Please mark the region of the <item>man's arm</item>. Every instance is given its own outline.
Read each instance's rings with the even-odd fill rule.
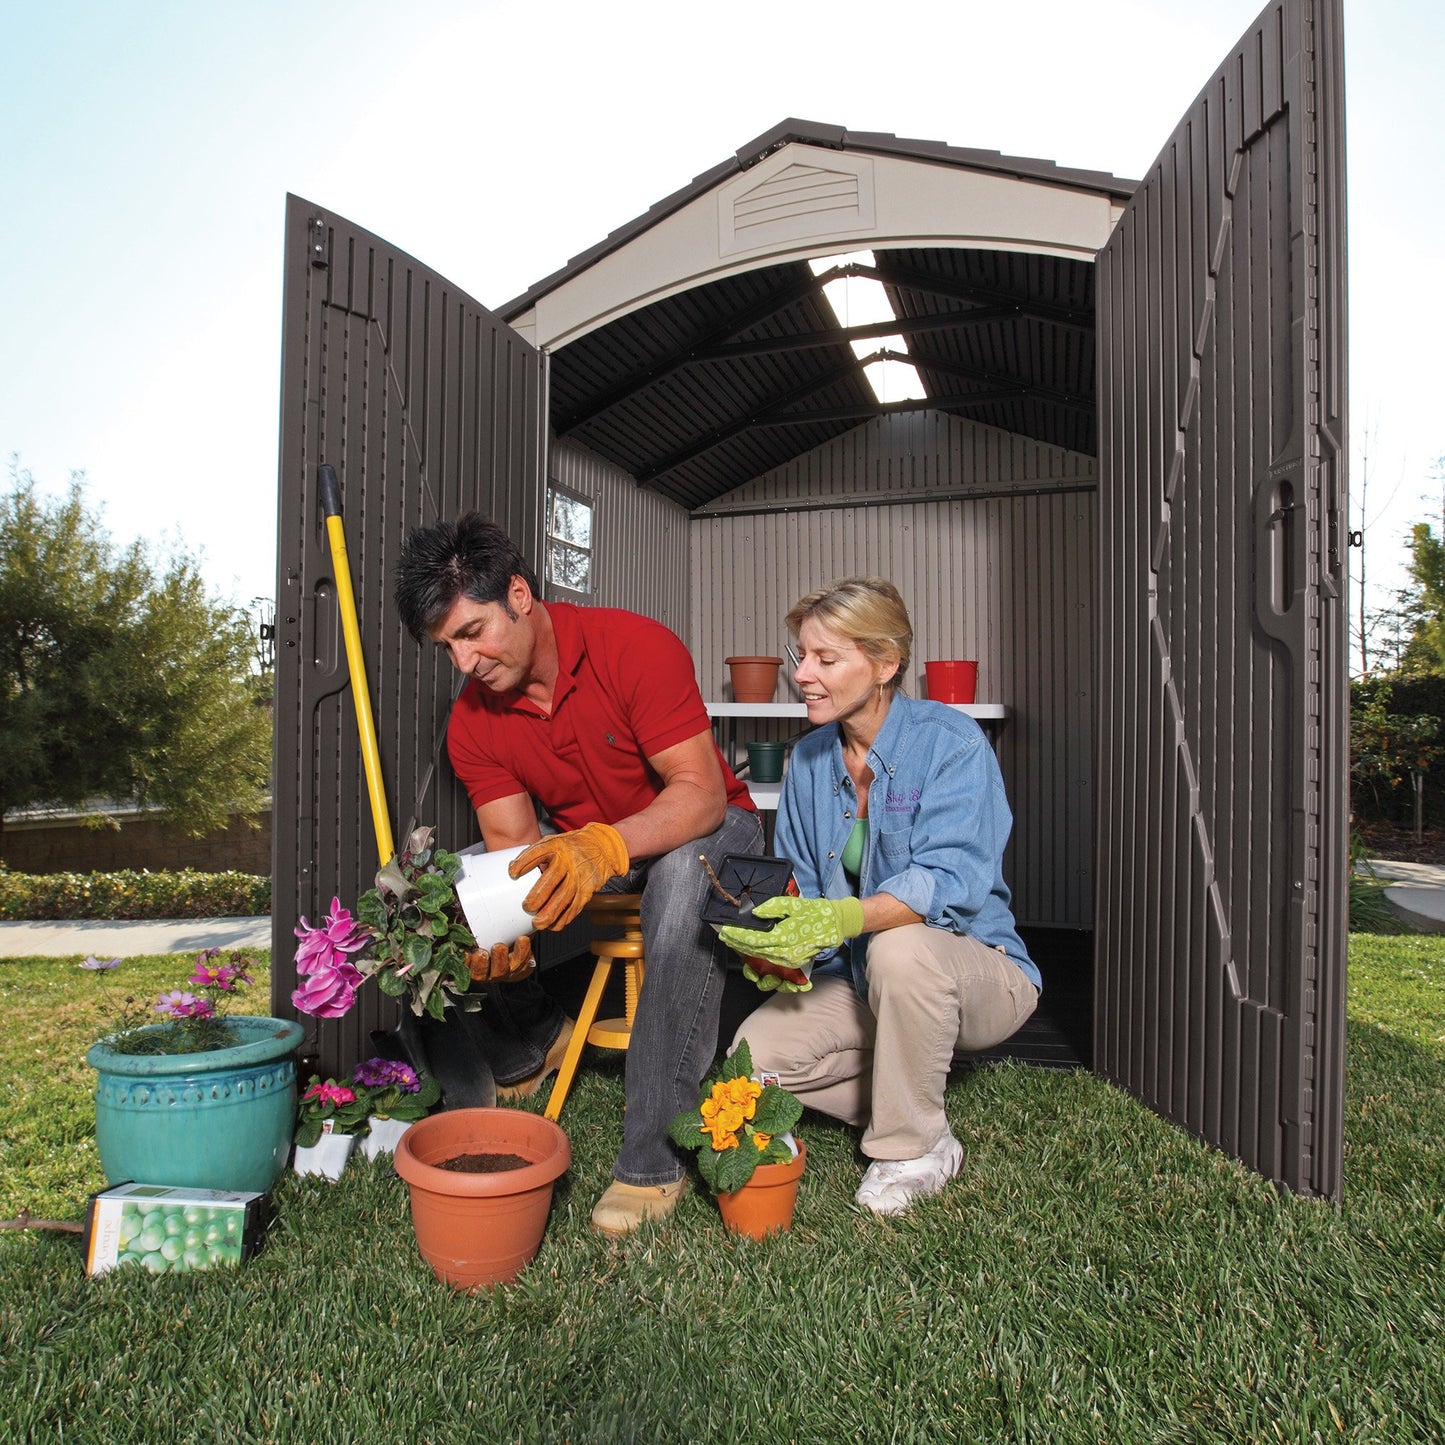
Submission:
[[[494,800],[478,807],[476,813],[482,836],[488,850],[493,852],[530,844],[539,840],[541,834],[532,797],[525,793],[518,793]]]
[[[647,758],[662,781],[662,789],[646,808],[613,824],[633,860],[659,856],[695,839],[707,836],[720,826],[726,813],[726,789],[712,733],[708,729]]]

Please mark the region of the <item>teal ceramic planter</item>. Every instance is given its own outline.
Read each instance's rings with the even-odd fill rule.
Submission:
[[[181,1055],[139,1055],[119,1053],[105,1039],[90,1048],[85,1060],[97,1070],[96,1137],[102,1166],[110,1184],[128,1181],[230,1190],[268,1190],[286,1166],[296,1117],[295,1050],[304,1035],[301,1024],[274,1018],[241,1016],[228,1019],[244,1040],[228,1048]]]

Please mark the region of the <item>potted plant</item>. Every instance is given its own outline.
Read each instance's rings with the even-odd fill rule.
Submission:
[[[85,1059],[97,1071],[96,1136],[103,1171],[111,1185],[128,1181],[240,1191],[269,1189],[287,1165],[296,1108],[295,1050],[304,1032],[298,1023],[274,1018],[229,1014],[229,1008],[252,982],[253,964],[243,954],[212,948],[201,951],[184,987],[165,991],[148,1012],[160,1020],[146,1023],[147,1012],[125,1012],[117,1028],[90,1048]],[[87,960],[80,966],[96,970],[115,966],[115,961]]]
[[[362,1130],[366,1125],[369,1103],[366,1089],[359,1090],[330,1078],[323,1080],[313,1074],[299,1101],[293,1167],[299,1175],[318,1175],[333,1180],[339,1179]]]
[[[474,981],[498,975],[488,955],[479,951],[456,892],[463,865],[460,856],[434,846],[434,828],[421,826],[411,833],[399,854],[377,873],[375,886],[358,899],[355,916],[333,896],[331,910],[322,923],[313,925],[303,916],[297,929],[296,969],[302,981],[291,997],[301,1013],[326,1019],[342,1017],[353,1007],[358,989],[369,979],[390,996],[405,1000],[406,1006],[395,1034],[401,1051],[417,1071],[436,1075],[446,1107],[494,1104],[495,1089],[486,1060],[468,1029],[455,1027],[457,1012],[472,1013],[481,1008],[481,995],[469,992]],[[518,968],[531,968],[530,949],[522,946],[516,954]]]
[[[699,1174],[715,1194],[727,1229],[760,1239],[773,1230],[789,1230],[806,1156],[805,1146],[790,1133],[803,1111],[798,1099],[773,1081],[754,1078],[750,1048],[744,1038],[705,1081],[699,1107],[679,1113],[670,1124],[670,1136],[679,1146],[696,1151]]]
[[[352,1086],[363,1093],[367,1110],[362,1141],[363,1154],[370,1159],[382,1153],[393,1153],[402,1134],[416,1121],[422,1118],[439,1102],[441,1091],[435,1077],[419,1073],[406,1063],[384,1058],[373,1058],[357,1065],[352,1074]]]

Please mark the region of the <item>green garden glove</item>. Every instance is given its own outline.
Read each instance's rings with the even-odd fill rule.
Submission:
[[[845,940],[863,933],[864,920],[862,903],[856,898],[832,899],[808,899],[780,896],[766,900],[753,910],[755,918],[780,920],[771,931],[752,930],[730,925],[719,930],[720,939],[736,952],[781,965],[796,966],[807,963],[819,954],[836,948]]]
[[[744,957],[742,971],[745,978],[756,985],[760,991],[805,992],[812,988],[808,965],[794,967],[773,963],[755,955],[748,955]]]

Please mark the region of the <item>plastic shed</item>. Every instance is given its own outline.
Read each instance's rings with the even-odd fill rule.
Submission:
[[[297,197],[288,201],[280,480],[273,1005],[288,1013],[293,920],[367,887],[376,865],[315,473],[326,462],[338,472],[395,833],[420,818],[456,847],[477,836],[468,805],[438,750],[454,683],[437,658],[405,637],[388,603],[395,554],[408,528],[473,506],[498,518],[541,566],[553,497],[578,499],[593,510],[586,598],[658,616],[692,647],[705,697],[721,698],[724,654],[780,651],[782,613],[808,587],[858,569],[892,576],[915,613],[915,657],[980,658],[980,695],[1007,706],[997,745],[1017,820],[1007,868],[1021,924],[1088,941],[1082,962],[1045,968],[1046,995],[1082,998],[1094,1068],[1182,1126],[1301,1194],[1341,1192],[1347,846],[1345,632],[1346,413],[1342,33],[1340,0],[1276,0],[1224,60],[1139,184],[1020,158],[789,120],[493,313],[380,239]],[[897,324],[845,331],[825,308],[810,260],[834,258],[885,285]],[[902,335],[926,396],[880,404],[849,342]],[[349,1066],[392,1005],[371,989],[351,1015],[317,1031],[328,1067]]]

